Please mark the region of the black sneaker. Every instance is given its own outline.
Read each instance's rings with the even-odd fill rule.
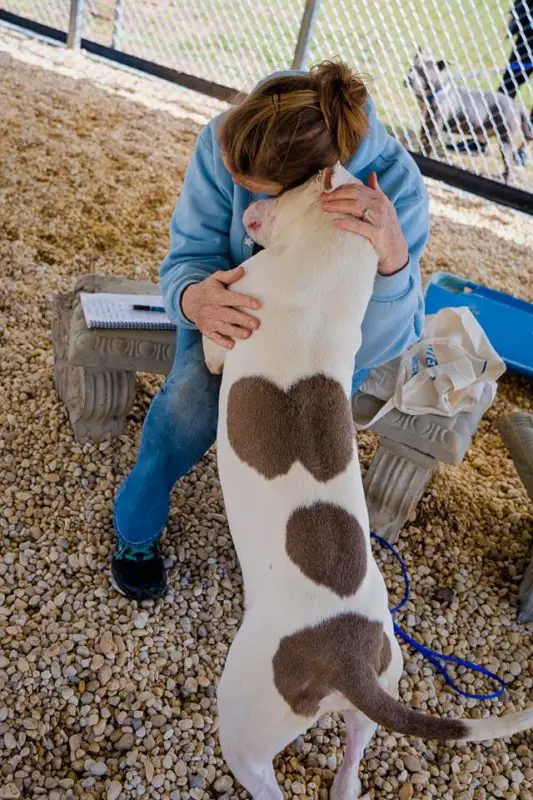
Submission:
[[[166,572],[160,552],[158,539],[142,545],[133,545],[126,542],[116,533],[116,544],[111,566],[111,583],[118,592],[131,599],[139,601],[161,598],[167,590],[167,581]]]

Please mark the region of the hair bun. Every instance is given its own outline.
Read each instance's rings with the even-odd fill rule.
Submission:
[[[345,162],[354,155],[368,126],[365,107],[368,92],[364,79],[342,61],[324,61],[310,71],[318,97],[319,105],[327,127],[336,144],[340,161]]]

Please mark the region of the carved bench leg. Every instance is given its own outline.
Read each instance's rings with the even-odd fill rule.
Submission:
[[[118,436],[123,431],[127,415],[132,408],[135,398],[135,372],[86,368],[70,365],[68,358],[68,350],[72,301],[72,294],[59,295],[54,299],[52,335],[54,358],[54,380],[57,391],[65,404],[77,439],[89,439],[97,441],[107,435]]]
[[[410,513],[416,506],[432,476],[437,464],[435,459],[407,446],[382,437],[378,449],[366,474],[364,481],[364,486],[368,508],[371,529],[392,543],[395,542]]]
[[[511,455],[518,473],[531,500],[533,500],[533,414],[517,411],[505,414],[497,423],[502,438]],[[530,553],[530,561],[527,567],[520,586],[518,599],[519,611],[518,618],[519,622],[533,622],[533,548]]]
[[[527,567],[520,585],[518,599],[519,610],[518,619],[519,622],[533,622],[533,549],[530,554],[530,561]]]
[[[533,414],[517,411],[513,411],[498,419],[497,426],[503,441],[510,453],[518,473],[531,500],[533,501]]]
[[[135,398],[135,373],[123,371],[107,371],[78,367],[70,367],[67,373],[64,385],[56,386],[65,403],[76,438],[97,441],[108,435],[115,437],[123,432],[128,414],[133,406]]]

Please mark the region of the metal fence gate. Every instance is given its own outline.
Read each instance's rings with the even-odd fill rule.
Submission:
[[[324,58],[339,56],[373,79],[372,94],[385,125],[414,155],[423,173],[533,214],[533,152],[529,163],[521,132],[528,127],[533,95],[528,76],[533,72],[533,0],[310,0],[203,0],[66,0],[3,0],[0,21],[32,31],[177,82],[226,100],[237,90],[250,90],[258,80],[274,70],[295,66],[303,68]],[[515,97],[516,117],[495,111],[485,91]],[[512,181],[505,185],[500,147],[514,136]],[[441,110],[450,85],[454,87],[453,109],[443,121]],[[470,109],[472,98],[477,99],[477,113]],[[410,72],[419,52],[416,73]],[[464,127],[462,134],[454,130],[454,124]]]

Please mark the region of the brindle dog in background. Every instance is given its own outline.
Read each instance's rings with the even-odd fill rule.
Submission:
[[[528,118],[518,103],[507,95],[494,91],[485,91],[459,88],[450,72],[446,60],[423,57],[419,50],[405,80],[405,85],[415,94],[424,115],[421,133],[421,140],[424,151],[441,153],[442,145],[439,134],[443,132],[467,134],[475,137],[483,144],[487,137],[497,137],[504,165],[503,180],[507,183],[512,182],[513,174],[514,154],[517,147],[533,139],[533,133]]]

